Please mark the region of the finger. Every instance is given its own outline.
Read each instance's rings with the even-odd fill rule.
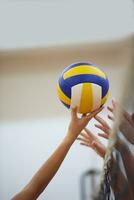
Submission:
[[[87,139],[89,139],[89,135],[86,133],[81,132],[80,135]]]
[[[101,107],[97,109],[91,113],[87,114],[87,116],[86,117],[91,119],[91,118],[95,117],[98,113],[102,111],[104,107]]]
[[[99,130],[105,131],[105,129],[102,125],[96,124],[95,123],[95,127],[101,129]]]
[[[103,107],[100,108],[93,112],[88,114],[81,119],[83,124],[85,124],[85,127],[91,119],[103,109]]]
[[[130,114],[126,111],[123,112],[124,116],[130,124],[132,123],[132,119]]]
[[[89,138],[93,140],[93,139],[96,140],[98,139],[90,130],[85,127],[84,130],[88,136]]]
[[[77,138],[82,138],[88,141],[89,139],[89,137],[84,134],[86,133],[80,133],[80,137]]]
[[[95,118],[101,125],[102,123],[102,126],[107,127],[105,128],[110,129],[110,127],[105,120],[103,120],[100,116],[96,115]]]
[[[105,138],[105,139],[109,139],[109,135],[104,133],[98,133],[99,136]]]
[[[83,138],[78,137],[77,140],[81,141],[85,143],[89,143],[88,140],[87,140]]]
[[[72,118],[76,118],[77,116],[77,107],[75,107],[73,108],[72,106],[71,110],[71,114]]]
[[[114,117],[113,117],[110,115],[108,115],[108,117],[111,121],[115,121]]]
[[[82,117],[84,117],[88,114],[82,114]]]
[[[101,125],[95,124],[95,127],[105,132],[108,132],[110,129]]]
[[[95,140],[92,144],[93,148],[96,152],[97,153],[102,157],[104,158],[105,156],[106,151],[105,146],[101,144],[96,142]]]
[[[114,110],[115,110],[117,106],[117,103],[115,99],[114,98],[112,99],[112,103]]]
[[[82,143],[79,144],[87,147],[91,147],[92,146],[87,143],[80,142]]]
[[[107,109],[111,112],[113,113],[114,112],[114,108],[109,106],[107,106]]]

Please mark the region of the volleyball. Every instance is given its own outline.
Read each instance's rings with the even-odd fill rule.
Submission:
[[[57,88],[58,96],[61,102],[68,108],[77,106],[78,110],[79,113],[84,114],[89,113],[97,109],[103,105],[104,105],[108,98],[109,94],[109,82],[107,77],[105,73],[99,69],[96,65],[88,62],[78,62],[80,63],[76,63],[72,64],[64,69],[60,76],[58,81]]]

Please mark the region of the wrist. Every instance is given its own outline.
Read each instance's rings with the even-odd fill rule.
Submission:
[[[67,134],[64,139],[64,142],[69,145],[72,145],[74,142],[75,141],[75,137],[71,135],[68,133]]]

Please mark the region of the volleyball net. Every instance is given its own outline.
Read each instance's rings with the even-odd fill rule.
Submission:
[[[120,104],[119,108],[116,114],[116,120],[112,135],[109,141],[109,144],[104,164],[104,169],[99,193],[96,199],[103,200],[133,200],[134,198],[134,59],[132,59],[132,63],[130,67],[129,68],[128,76],[127,77],[127,81],[123,80],[125,81],[122,84],[124,90]]]

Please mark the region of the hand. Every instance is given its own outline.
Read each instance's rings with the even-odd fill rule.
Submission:
[[[112,107],[109,106],[107,107],[110,112],[114,114],[115,117],[115,111],[117,110],[117,106],[118,108],[121,113],[121,120],[119,126],[120,131],[121,131],[127,140],[132,144],[134,144],[134,112],[133,114],[129,114],[126,110],[114,100],[112,100]],[[108,115],[108,118],[112,120],[115,120],[113,119],[115,118],[110,115]]]
[[[95,118],[99,123],[100,124],[95,124],[95,128],[96,127],[102,131],[104,132],[102,133],[98,133],[98,135],[106,139],[109,139],[110,133],[112,129],[111,128],[105,120],[101,117],[97,115],[96,114]],[[108,114],[108,118],[113,121],[115,120],[115,115],[117,108],[118,104],[113,98],[112,100],[112,106],[108,106],[107,108],[113,115],[113,116]]]
[[[73,138],[75,140],[81,132],[86,126],[90,120],[94,117],[100,112],[102,111],[103,107],[100,108],[96,110],[91,113],[89,113],[85,115],[84,115],[80,118],[78,118],[77,113],[77,106],[76,108],[72,108],[71,111],[71,121],[69,125],[68,132],[67,136]]]
[[[82,136],[77,138],[77,139],[81,141],[80,144],[91,148],[99,155],[103,158],[105,157],[106,149],[105,147],[93,133],[86,128],[83,130],[85,131],[80,134]]]
[[[113,121],[116,120],[114,118],[115,116],[117,108],[117,106],[119,106],[117,102],[113,99],[112,100],[112,106],[107,106],[107,108],[114,116],[108,115],[108,118]]]
[[[99,116],[97,115],[96,114],[95,118],[99,123],[100,124],[95,124],[95,128],[96,127],[102,131],[104,132],[102,133],[98,133],[98,135],[106,139],[109,139],[110,134],[111,130],[111,129],[107,122]]]
[[[113,115],[114,113],[114,117],[110,115],[108,115],[108,118],[113,121],[116,119],[114,119],[117,108],[118,107],[119,107],[122,114],[122,119],[123,117],[125,121],[125,118],[134,128],[134,112],[131,116],[126,110],[122,109],[124,108],[120,106],[122,105],[119,105],[118,101],[117,103],[113,98],[112,101],[112,106],[108,106],[107,108]]]

